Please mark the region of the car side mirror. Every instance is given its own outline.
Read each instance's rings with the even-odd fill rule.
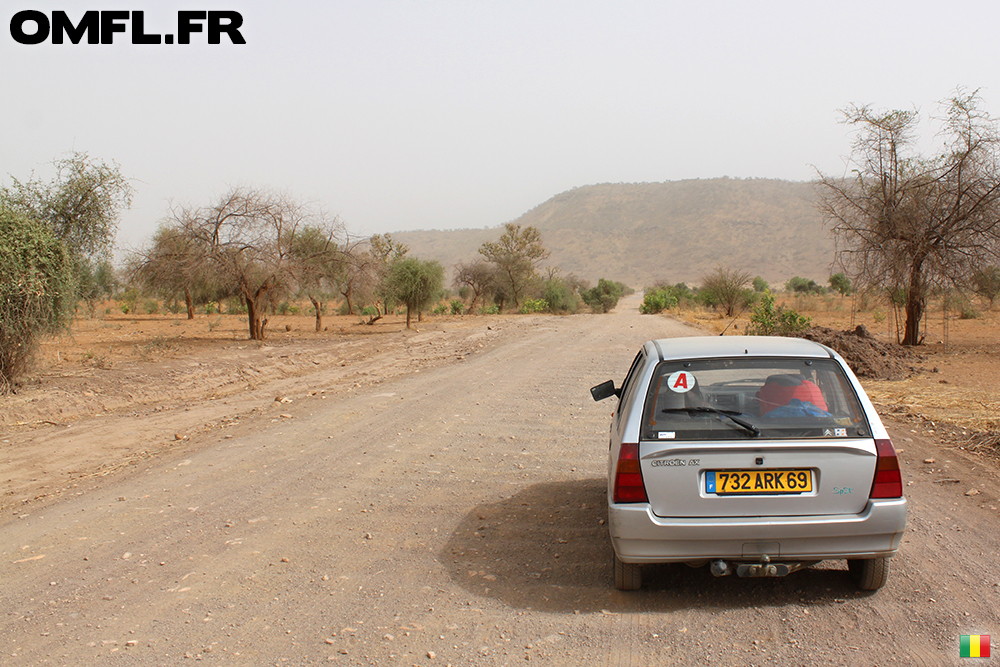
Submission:
[[[616,389],[612,380],[607,381],[595,386],[590,389],[592,396],[595,401],[600,401],[612,396],[620,396],[620,390]]]

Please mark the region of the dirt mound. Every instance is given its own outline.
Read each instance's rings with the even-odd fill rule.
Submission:
[[[839,331],[824,327],[813,327],[803,333],[801,337],[823,344],[833,349],[846,359],[857,376],[882,380],[898,380],[906,378],[919,370],[914,364],[922,360],[920,356],[908,348],[883,342],[871,335],[864,326],[860,325],[853,330]]]

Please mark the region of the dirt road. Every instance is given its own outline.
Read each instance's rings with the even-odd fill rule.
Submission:
[[[611,315],[537,319],[465,358],[324,398],[322,392],[193,436],[182,451],[163,451],[119,473],[0,517],[0,590],[4,604],[0,634],[0,665],[174,665],[186,659],[234,665],[636,665],[918,665],[989,664],[991,659],[959,660],[959,634],[1000,634],[999,485],[992,465],[962,451],[942,449],[929,435],[888,423],[901,456],[910,508],[909,530],[886,587],[873,595],[854,592],[843,563],[830,563],[778,580],[713,579],[707,570],[675,566],[648,569],[643,591],[623,594],[612,588],[604,495],[608,417],[612,401],[595,404],[587,389],[608,377],[620,381],[638,346],[646,339],[695,333],[666,319],[639,316],[633,299]],[[162,429],[160,413],[105,423],[109,440]],[[231,406],[216,405],[220,421]]]

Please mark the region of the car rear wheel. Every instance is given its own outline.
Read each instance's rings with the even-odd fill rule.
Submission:
[[[639,590],[642,584],[641,569],[642,565],[631,563],[623,563],[615,553],[614,558],[614,568],[615,586],[617,590],[630,591]]]
[[[889,557],[878,557],[877,558],[848,560],[848,568],[855,585],[861,590],[873,591],[881,588],[887,581],[889,570]]]

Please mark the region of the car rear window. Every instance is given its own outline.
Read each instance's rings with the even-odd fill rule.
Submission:
[[[661,362],[653,375],[644,408],[644,437],[649,439],[696,440],[723,440],[756,437],[781,439],[870,437],[871,430],[853,387],[840,365],[830,359],[750,358],[727,358]]]

